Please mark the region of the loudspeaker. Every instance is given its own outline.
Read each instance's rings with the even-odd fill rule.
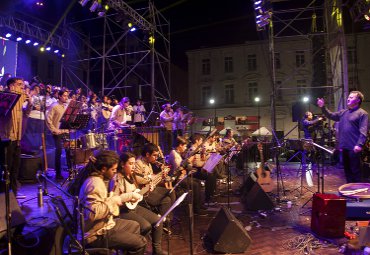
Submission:
[[[303,103],[299,102],[295,102],[292,106],[292,121],[295,122],[300,122],[304,115],[305,111]]]
[[[207,236],[212,243],[213,250],[216,252],[227,253],[244,253],[251,244],[251,239],[247,232],[239,220],[237,220],[233,214],[226,208],[221,208],[214,219],[211,222],[208,228],[207,232]]]
[[[11,223],[11,228],[13,228],[21,225],[25,223],[25,219],[20,208],[13,192],[10,192],[10,201]],[[4,235],[5,235],[7,228],[6,222],[5,207],[5,193],[0,193],[0,203],[1,207],[0,214],[0,237]]]
[[[243,184],[241,188],[241,201],[243,204],[246,210],[250,210],[254,211],[261,210],[268,210],[273,209],[274,205],[273,201],[271,199],[267,194],[256,181],[258,181],[257,180],[256,176],[252,173]]]
[[[19,179],[22,183],[22,181],[35,182],[37,181],[36,176],[36,174],[38,170],[42,170],[42,161],[40,157],[30,155],[22,154],[21,157],[20,168],[19,175]]]
[[[314,194],[313,197],[312,208],[311,223],[311,227],[312,231],[321,236],[330,238],[341,237],[344,235],[345,227],[346,205],[346,200],[334,194]]]

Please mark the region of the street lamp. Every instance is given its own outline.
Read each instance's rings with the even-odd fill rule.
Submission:
[[[302,102],[305,104],[308,104],[308,111],[310,111],[310,106],[309,102],[310,100],[309,96],[305,96],[302,98]]]
[[[216,109],[215,102],[216,102],[214,98],[211,98],[209,101],[210,105],[213,106],[214,110],[214,125],[216,128]],[[210,132],[211,130],[211,124],[210,126]]]
[[[257,106],[258,122],[258,132],[259,130],[258,134],[260,138],[260,131],[261,133],[260,126],[260,102],[261,98],[259,97],[255,97],[254,100],[256,102]]]

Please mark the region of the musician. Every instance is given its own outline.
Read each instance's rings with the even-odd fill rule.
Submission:
[[[160,118],[161,126],[165,128],[165,130],[162,134],[162,140],[163,142],[162,147],[165,154],[166,155],[168,155],[171,149],[172,145],[172,134],[174,117],[174,113],[170,103],[167,103],[162,106],[163,110],[160,114]]]
[[[316,134],[315,132],[317,128],[317,125],[324,119],[321,117],[319,117],[315,119],[313,119],[313,115],[312,112],[308,111],[307,111],[304,116],[303,120],[302,121],[302,128],[304,132],[304,138],[307,139],[314,139],[316,138]]]
[[[360,107],[364,97],[360,91],[351,91],[347,99],[347,108],[336,112],[332,112],[327,109],[323,98],[318,98],[317,105],[321,108],[324,115],[330,119],[339,122],[339,148],[342,150],[344,170],[347,182],[352,183],[360,182],[362,169],[361,164],[361,151],[366,141],[368,128],[368,113]]]
[[[113,109],[113,106],[111,105],[112,101],[110,97],[108,96],[103,96],[102,109],[102,114],[103,118],[107,121],[109,120]]]
[[[182,107],[178,107],[175,112],[174,114],[173,127],[173,136],[174,142],[178,135],[179,136],[183,136],[184,134],[185,129],[186,125],[186,121],[185,117],[186,117],[183,111],[183,109]]]
[[[225,153],[230,149],[237,144],[236,140],[233,138],[234,134],[233,130],[231,129],[227,129],[224,137],[222,138],[221,143],[222,148]]]
[[[184,159],[183,158],[186,150],[187,142],[184,138],[180,137],[176,137],[176,142],[174,148],[170,153],[168,159],[172,174],[180,180],[188,173],[192,170],[192,166],[191,162],[194,160],[194,156]],[[180,186],[188,190],[191,188],[193,197],[192,202],[193,200],[193,211],[195,215],[202,216],[206,216],[209,214],[204,210],[206,209],[203,205],[201,198],[201,185],[200,180],[188,177],[188,179],[180,183],[179,187]]]
[[[45,97],[40,95],[40,86],[35,83],[31,87],[29,94],[29,100],[24,103],[23,107],[27,107],[31,110],[27,113],[28,117],[24,135],[22,139],[22,150],[32,152],[30,151],[38,152],[42,143],[41,138],[41,134],[43,131],[44,123],[45,115],[44,117],[45,103]]]
[[[58,102],[52,104],[46,113],[46,125],[52,134],[55,146],[55,162],[56,180],[62,180],[64,179],[61,173],[61,162],[62,148],[63,148],[62,144],[63,134],[67,134],[69,130],[60,129],[60,122],[65,111],[67,106],[68,97],[69,93],[65,90],[60,90],[58,93]],[[66,150],[67,163],[69,168],[71,167],[71,160],[69,150]]]
[[[20,186],[18,182],[18,176],[20,164],[20,158],[21,152],[20,147],[20,143],[22,132],[23,121],[22,114],[24,112],[29,112],[29,108],[22,108],[23,103],[30,100],[27,96],[24,90],[24,82],[22,78],[16,77],[12,77],[7,80],[8,92],[19,94],[20,98],[12,110],[4,117],[0,116],[0,140],[6,139],[10,139],[10,144],[6,147],[7,155],[6,162],[4,157],[5,153],[5,148],[3,143],[0,143],[0,166],[3,166],[5,162],[7,163],[10,180],[10,186],[14,193],[17,198],[26,198],[18,192]],[[1,182],[2,184],[5,182]]]
[[[143,148],[141,155],[137,160],[135,164],[135,179],[140,188],[147,184],[151,182],[151,178],[153,177],[153,169],[151,164],[156,162],[159,154],[159,150],[157,146],[151,143],[146,143]],[[159,206],[159,214],[164,215],[174,202],[176,198],[174,193],[168,194],[168,190],[164,187],[156,186],[153,191],[149,193],[149,195],[145,197],[145,202],[151,206]]]
[[[133,111],[134,115],[133,117],[135,126],[139,127],[142,126],[143,126],[143,122],[145,121],[145,114],[146,110],[143,104],[143,103],[142,99],[137,99],[136,103],[137,104],[133,106]]]
[[[116,173],[119,161],[119,157],[114,151],[104,150],[99,152],[94,156],[90,157],[89,164],[85,167],[88,172],[88,177],[84,180],[79,193],[79,198],[82,205],[86,207],[84,217],[84,238],[89,246],[97,248],[107,247],[113,249],[121,249],[129,252],[129,254],[144,255],[146,248],[146,241],[145,237],[140,235],[140,227],[138,223],[134,221],[116,218],[113,218],[120,205],[128,201],[136,201],[140,199],[141,195],[133,192],[120,195],[112,194],[108,195],[108,190],[105,182],[111,180]]]
[[[208,137],[203,146],[203,151],[205,151],[206,159],[206,160],[210,157],[212,153],[218,153],[222,151],[222,148],[220,144],[217,140],[218,134],[214,133],[216,134],[210,135],[208,133]],[[225,174],[226,172],[226,166],[224,160],[221,160],[215,167],[213,170],[212,174],[214,174],[217,179],[223,179],[227,177]]]
[[[127,122],[129,120],[128,115],[128,110],[127,110],[130,104],[130,101],[128,97],[123,97],[125,98],[122,98],[119,104],[113,107],[111,116],[110,117],[109,121],[108,130],[114,131],[114,130],[129,126]]]
[[[197,169],[198,170],[194,175],[194,177],[199,179],[201,180],[205,180],[205,203],[210,203],[215,191],[216,185],[217,180],[215,174],[211,174],[206,171],[202,169],[207,159],[205,156],[205,152],[203,146],[203,139],[204,139],[203,135],[199,134],[194,134],[192,138],[192,144],[188,151],[188,155],[192,154],[198,149],[200,149],[199,153],[195,153],[194,155],[194,159],[192,162],[193,167]]]
[[[123,204],[120,208],[120,218],[123,219],[132,220],[138,222],[140,226],[140,231],[141,235],[145,236],[151,234],[153,254],[159,255],[167,254],[162,251],[161,242],[162,244],[163,222],[158,227],[154,227],[160,218],[158,215],[144,207],[138,205],[132,210],[128,208]],[[140,187],[136,182],[134,169],[136,160],[134,154],[128,152],[120,155],[120,164],[119,170],[115,178],[110,181],[114,184],[114,195],[125,196],[126,193],[129,197],[132,192],[134,192]]]

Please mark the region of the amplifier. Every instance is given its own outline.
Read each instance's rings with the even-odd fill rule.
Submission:
[[[346,217],[347,219],[356,220],[369,220],[370,218],[370,199],[359,200],[361,201],[353,200],[347,200],[346,209]]]

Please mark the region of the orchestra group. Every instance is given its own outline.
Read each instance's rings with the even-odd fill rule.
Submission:
[[[170,213],[165,221],[156,226],[159,220],[171,207],[182,192],[189,192],[192,214],[199,216],[207,215],[207,207],[217,195],[216,188],[217,179],[226,178],[228,164],[235,151],[240,151],[241,146],[235,141],[233,131],[229,128],[223,138],[216,132],[211,132],[207,135],[194,133],[189,140],[185,135],[187,127],[191,121],[188,110],[180,106],[176,107],[166,102],[162,107],[163,111],[159,115],[159,121],[163,130],[160,144],[144,143],[139,153],[134,154],[131,147],[121,151],[112,146],[95,150],[85,166],[71,183],[80,199],[81,203],[90,210],[85,210],[84,238],[90,247],[106,247],[125,250],[132,254],[144,254],[146,250],[147,240],[151,240],[153,254],[167,254],[162,248],[162,233],[174,216]],[[34,135],[43,132],[44,121],[52,135],[55,146],[55,168],[57,181],[63,179],[61,170],[62,136],[71,130],[59,128],[62,117],[69,103],[74,100],[82,101],[81,112],[91,115],[89,129],[93,130],[103,128],[105,132],[113,132],[133,126],[139,127],[145,124],[148,115],[141,99],[136,99],[136,104],[132,106],[128,97],[123,97],[120,101],[104,96],[100,102],[96,94],[83,95],[81,89],[72,92],[62,88],[53,92],[51,86],[42,87],[36,83],[29,87],[25,86],[23,78],[12,77],[7,80],[7,92],[20,94],[20,98],[9,115],[0,118],[1,139],[10,139],[10,144],[6,146],[6,160],[1,152],[1,163],[6,162],[10,173],[10,182],[12,191],[18,196],[19,186],[17,179],[19,168],[22,139],[29,140],[30,147],[38,149],[41,143]],[[349,139],[342,139],[340,143],[344,152],[345,173],[348,181],[358,181],[358,154],[366,140],[368,120],[367,113],[360,108],[364,96],[359,92],[352,92],[347,101],[348,109],[333,113],[326,108],[323,99],[318,99],[318,105],[327,117],[339,122],[340,128]],[[312,129],[321,119],[312,120],[312,114],[307,112],[304,121],[305,138],[311,138]],[[212,155],[220,155],[210,172],[204,168]],[[204,183],[204,194],[202,194],[202,183]]]

